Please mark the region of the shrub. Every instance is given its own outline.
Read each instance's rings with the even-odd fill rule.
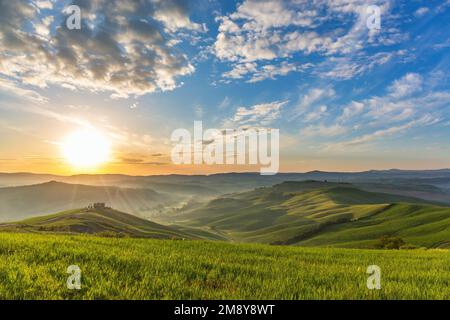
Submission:
[[[384,236],[380,238],[377,245],[376,246],[377,248],[386,249],[399,249],[406,244],[403,239],[402,239],[399,237],[394,237]]]
[[[401,245],[400,249],[405,250],[410,250],[419,249],[419,247],[415,245],[410,244],[406,244],[402,246]]]

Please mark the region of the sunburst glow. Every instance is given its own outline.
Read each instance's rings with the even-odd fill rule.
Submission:
[[[75,132],[66,137],[66,138],[62,143],[62,151],[65,158],[72,166],[79,168],[94,168],[110,160],[111,144],[109,140],[101,132],[91,129],[84,129]]]

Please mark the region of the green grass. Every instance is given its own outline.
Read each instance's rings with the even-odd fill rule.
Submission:
[[[103,209],[78,209],[70,210],[50,215],[31,218],[17,222],[5,223],[0,224],[0,231],[32,233],[93,234],[100,236],[119,237],[136,237],[149,238],[172,239],[221,239],[219,237],[201,230],[190,228],[179,228],[167,226],[155,223],[139,217],[125,213],[109,208]]]
[[[283,247],[254,244],[235,244],[220,242],[163,240],[120,238],[100,238],[89,236],[50,235],[0,233],[0,298],[5,299],[450,299],[450,256],[447,250],[384,251],[348,249]],[[382,290],[367,290],[366,285],[366,268],[373,263],[381,267]],[[69,265],[78,265],[82,271],[82,289],[78,291],[68,290],[65,283],[68,276],[65,271]]]
[[[427,205],[403,204],[396,204],[390,206],[371,216],[363,217],[355,221],[330,226],[320,231],[308,239],[298,242],[299,245],[315,246],[328,245],[348,247],[354,247],[369,246],[377,241],[382,236],[387,235],[400,237],[410,244],[418,246],[446,248],[450,248],[450,208]]]
[[[271,244],[298,244],[310,246],[337,246],[355,248],[362,247],[373,248],[378,238],[385,235],[402,237],[409,244],[431,248],[436,247],[444,248],[450,246],[450,207],[434,204],[420,199],[388,194],[369,192],[359,189],[349,183],[328,183],[312,181],[304,182],[287,182],[270,187],[256,189],[252,191],[223,196],[202,206],[181,212],[173,218],[176,223],[202,228],[206,226],[231,240],[243,242],[257,242]]]

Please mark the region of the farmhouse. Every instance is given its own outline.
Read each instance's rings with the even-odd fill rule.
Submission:
[[[87,206],[87,209],[103,209],[107,208],[105,203],[100,203],[101,202],[97,203],[93,203]]]

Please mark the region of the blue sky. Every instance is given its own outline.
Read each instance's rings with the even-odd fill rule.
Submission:
[[[281,167],[282,171],[339,170],[343,171],[396,168],[412,169],[449,167],[450,151],[448,140],[450,129],[450,1],[349,1],[343,0],[191,1],[141,1],[138,7],[134,1],[74,1],[82,11],[82,30],[69,30],[64,27],[66,1],[0,1],[0,59],[0,133],[3,137],[0,147],[0,165],[7,171],[65,171],[57,146],[64,135],[82,126],[94,126],[109,134],[115,146],[115,161],[104,171],[135,173],[169,173],[175,171],[169,160],[171,132],[178,128],[192,128],[194,120],[202,120],[206,128],[236,128],[244,126],[267,126],[281,129]],[[367,8],[377,4],[381,13],[381,29],[367,28]],[[183,173],[221,171],[228,168],[186,168],[178,170]]]

